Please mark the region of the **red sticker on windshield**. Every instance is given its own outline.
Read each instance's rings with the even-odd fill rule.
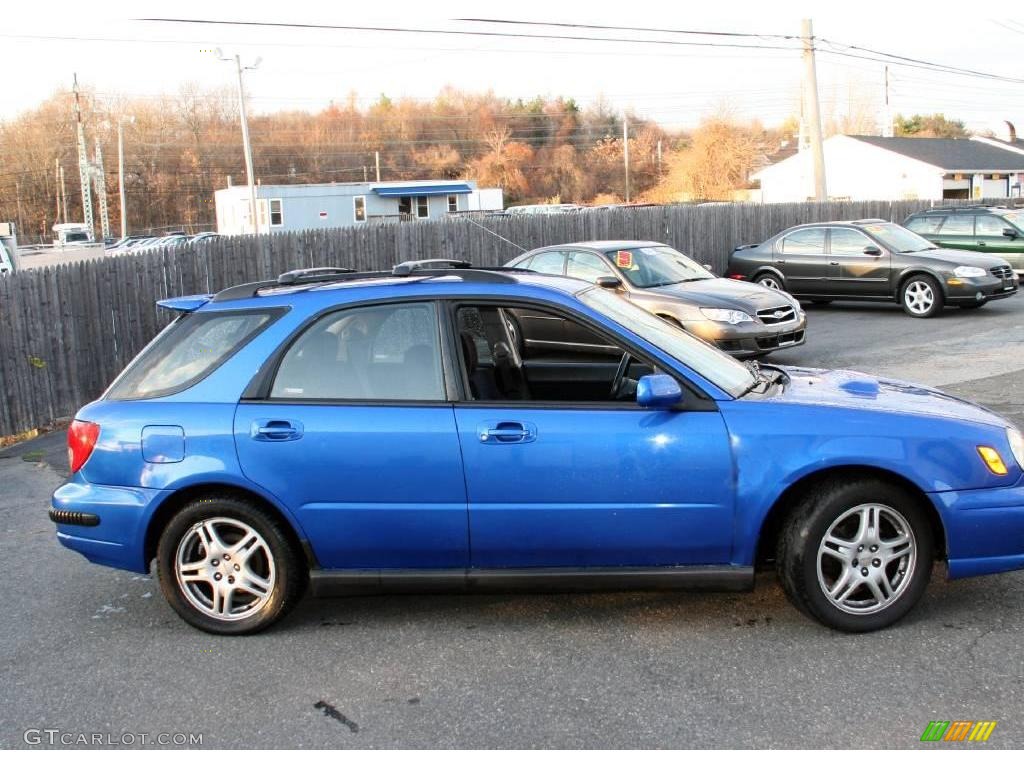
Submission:
[[[633,255],[631,251],[624,250],[616,252],[616,264],[619,268],[630,269],[633,267]]]

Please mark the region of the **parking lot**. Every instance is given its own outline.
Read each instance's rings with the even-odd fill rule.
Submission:
[[[817,625],[790,606],[770,573],[759,577],[756,592],[746,594],[634,593],[576,595],[396,596],[304,601],[284,622],[258,637],[224,638],[205,635],[186,625],[168,608],[152,579],[94,566],[58,545],[45,512],[64,465],[63,434],[54,434],[0,451],[0,553],[6,585],[0,596],[0,647],[4,670],[0,696],[0,747],[22,747],[25,730],[55,728],[74,733],[199,733],[207,747],[450,748],[832,747],[951,748],[948,744],[919,744],[921,734],[930,720],[998,720],[988,745],[960,744],[953,748],[1024,747],[1024,572],[946,583],[939,568],[920,608],[895,627],[867,636],[845,636]],[[809,343],[767,359],[784,364],[850,368],[938,385],[1024,423],[1024,299],[1015,297],[972,312],[952,310],[933,320],[910,319],[894,304],[809,307]]]

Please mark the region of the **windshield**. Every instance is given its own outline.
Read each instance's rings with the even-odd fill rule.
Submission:
[[[701,375],[734,397],[740,397],[757,382],[749,368],[716,348],[627,301],[613,292],[600,288],[591,288],[577,295],[581,301],[649,342],[667,354]]]
[[[937,247],[931,242],[917,234],[899,225],[891,223],[865,224],[864,230],[880,241],[890,250],[901,253],[908,253],[933,249]]]
[[[714,278],[713,274],[683,254],[667,246],[651,246],[610,251],[606,254],[619,269],[630,284],[638,288],[649,288],[696,280]]]

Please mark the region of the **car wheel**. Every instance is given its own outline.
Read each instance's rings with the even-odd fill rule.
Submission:
[[[905,490],[877,480],[830,482],[816,488],[797,505],[780,532],[776,561],[779,577],[787,596],[801,611],[829,627],[848,632],[868,632],[889,626],[907,614],[921,598],[930,579],[934,550],[930,524],[919,502]]]
[[[781,291],[784,290],[783,284],[780,278],[773,274],[769,273],[763,273],[756,277],[754,282],[759,285],[768,288]]]
[[[900,296],[902,305],[905,311],[913,317],[924,318],[932,317],[940,313],[943,308],[944,298],[938,283],[928,275],[913,275],[903,284]]]
[[[235,635],[259,631],[271,625],[291,609],[301,596],[306,580],[306,572],[279,522],[257,506],[242,498],[226,496],[200,499],[187,504],[171,519],[160,538],[157,552],[158,574],[162,592],[174,610],[188,623],[210,633]]]

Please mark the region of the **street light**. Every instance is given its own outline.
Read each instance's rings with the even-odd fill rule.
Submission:
[[[118,134],[118,168],[119,188],[120,210],[120,227],[122,240],[127,236],[127,213],[126,200],[125,177],[124,149],[123,128],[125,122],[131,123],[135,123],[135,117],[122,115],[118,120],[117,128]]]
[[[252,153],[245,103],[245,96],[243,82],[243,71],[248,70],[255,70],[260,64],[262,59],[258,57],[251,66],[242,66],[239,54],[229,57],[223,55],[222,49],[216,48],[215,53],[219,60],[224,61],[234,62],[237,73],[238,96],[248,187],[249,191],[250,213],[253,233],[258,233],[257,211]]]

